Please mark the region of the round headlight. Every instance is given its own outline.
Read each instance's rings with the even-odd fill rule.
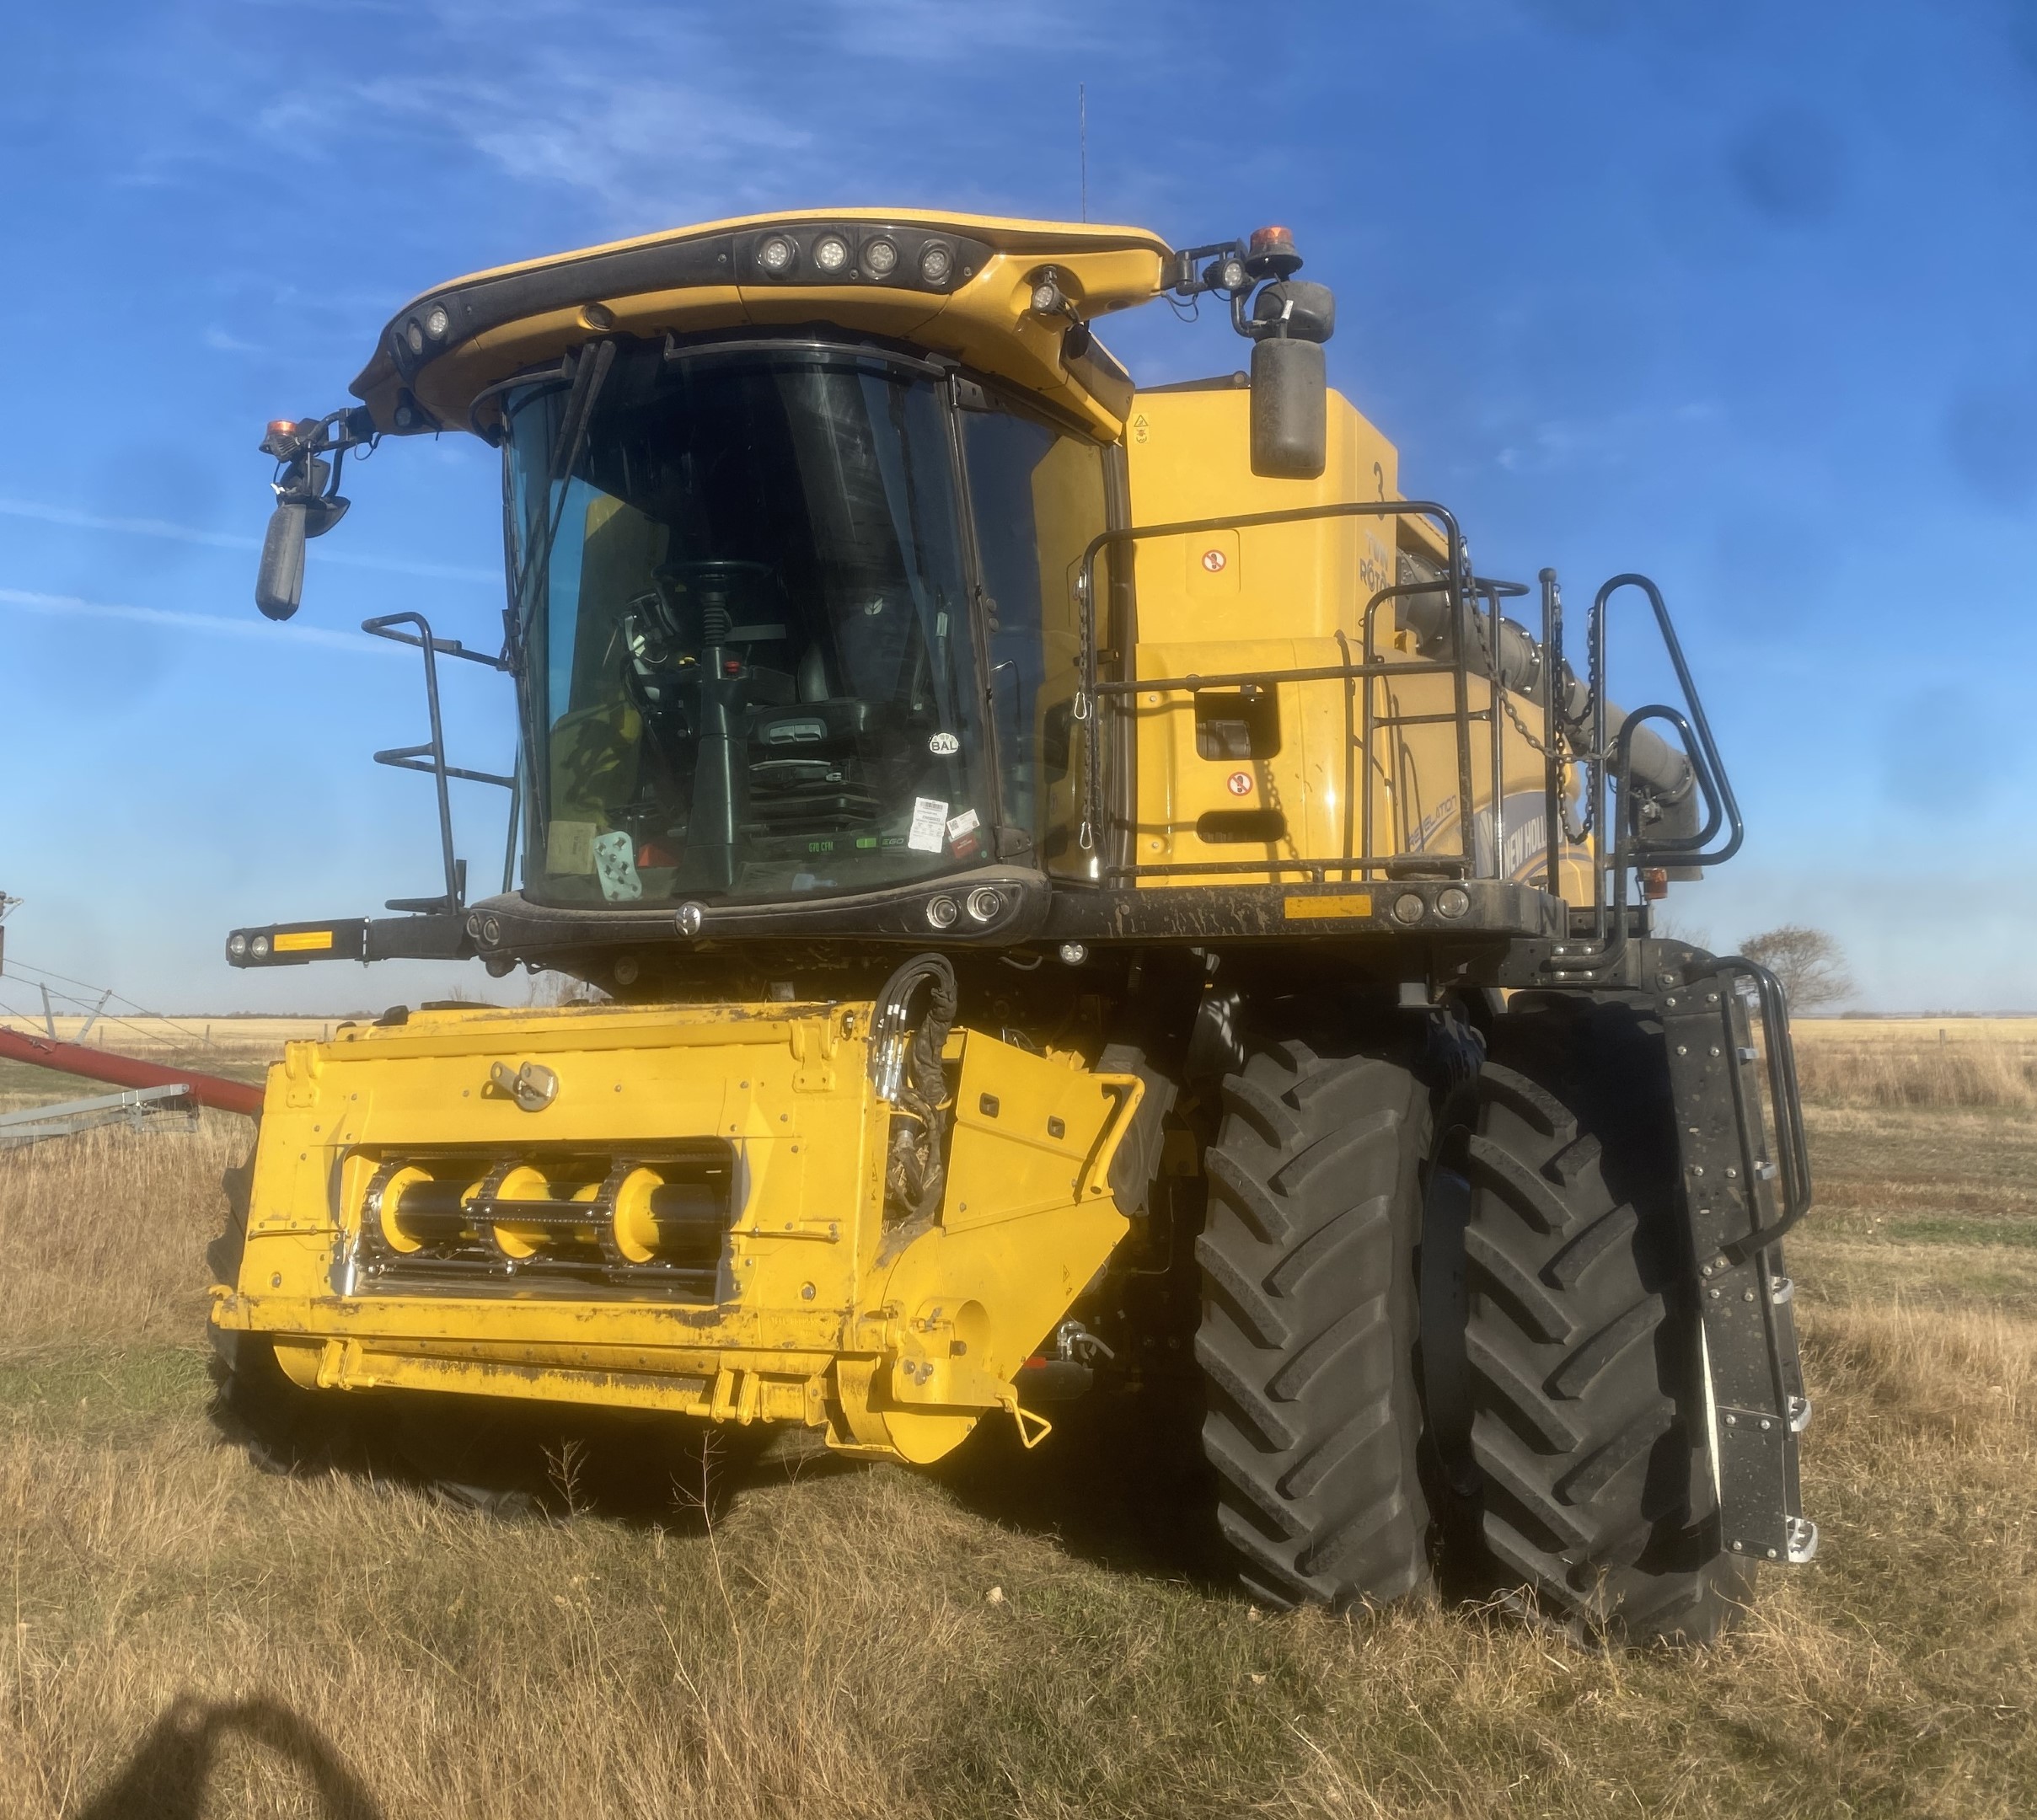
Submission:
[[[1234,292],[1242,291],[1246,287],[1246,274],[1243,262],[1232,258],[1224,262],[1220,272],[1221,283],[1225,289]]]
[[[450,327],[450,316],[443,305],[434,305],[427,313],[424,324],[425,332],[433,340],[443,339]]]
[[[271,950],[271,944],[269,937],[258,934],[253,938],[249,945],[249,952],[254,959],[261,960],[267,957]]]
[[[1471,907],[1469,895],[1461,886],[1452,885],[1438,892],[1435,907],[1443,916],[1454,918],[1464,915]]]
[[[245,934],[236,933],[229,937],[227,945],[228,956],[236,959],[243,957],[247,954],[249,944]]]
[[[1002,896],[996,889],[985,886],[973,890],[967,901],[967,907],[972,918],[980,923],[987,923],[994,919],[1003,907]]]
[[[951,897],[943,896],[934,898],[927,904],[925,914],[930,926],[941,929],[952,928],[960,914],[958,906]]]
[[[888,278],[895,270],[898,261],[898,249],[888,238],[878,237],[866,243],[862,253],[862,261],[865,268],[871,276],[880,279]]]
[[[416,318],[411,318],[406,324],[404,331],[405,340],[410,352],[414,355],[421,353],[424,344],[424,336],[422,329]]]
[[[838,233],[826,233],[814,243],[812,255],[815,265],[821,271],[831,275],[839,274],[847,268],[850,259],[850,249],[844,238]]]
[[[1057,285],[1050,277],[1036,283],[1031,294],[1031,306],[1033,311],[1044,314],[1056,313],[1063,306],[1063,296]]]
[[[935,286],[943,285],[948,281],[953,268],[953,255],[950,247],[941,242],[930,242],[923,248],[919,262],[921,278],[926,283]]]
[[[1086,944],[1073,940],[1061,943],[1058,950],[1059,959],[1065,964],[1071,966],[1082,965],[1089,956]]]
[[[786,235],[775,233],[767,237],[758,247],[756,256],[758,265],[768,276],[782,276],[791,271],[796,258],[796,247]]]

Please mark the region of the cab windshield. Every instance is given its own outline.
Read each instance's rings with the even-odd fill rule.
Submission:
[[[543,902],[614,904],[690,897],[764,900],[877,888],[987,859],[993,808],[978,707],[985,687],[973,640],[959,511],[942,390],[919,370],[860,351],[793,348],[671,356],[654,348],[619,354],[600,387],[584,437],[571,435],[566,387],[535,385],[512,402],[508,479],[535,782],[526,889]]]

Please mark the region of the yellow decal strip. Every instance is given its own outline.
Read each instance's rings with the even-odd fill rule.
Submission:
[[[1369,891],[1316,896],[1288,896],[1284,900],[1284,914],[1287,919],[1322,919],[1371,916],[1374,899]]]

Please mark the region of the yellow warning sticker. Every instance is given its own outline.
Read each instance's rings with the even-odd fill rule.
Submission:
[[[1370,892],[1349,892],[1316,896],[1288,896],[1284,900],[1284,914],[1287,919],[1325,919],[1371,916],[1374,902]]]
[[[273,938],[273,950],[276,952],[328,951],[334,947],[334,934],[330,929],[279,932]]]

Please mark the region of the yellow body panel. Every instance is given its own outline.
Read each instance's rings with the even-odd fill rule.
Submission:
[[[1127,1229],[1106,1174],[1141,1091],[1135,1078],[1104,1076],[966,1030],[950,1040],[970,1112],[956,1122],[946,1197],[935,1218],[916,1227],[885,1222],[882,1160],[892,1112],[869,1084],[866,1005],[754,1006],[420,1013],[402,1027],[344,1025],[330,1042],[292,1044],[268,1084],[239,1282],[216,1290],[216,1324],[274,1336],[283,1368],[303,1385],[340,1390],[395,1386],[651,1407],[723,1420],[798,1421],[825,1429],[834,1445],[922,1461],[947,1451],[986,1410],[1016,1406],[1011,1381]],[[523,1170],[542,1195],[543,1157],[577,1146],[625,1154],[677,1138],[725,1141],[736,1161],[734,1202],[713,1295],[691,1299],[617,1289],[380,1287],[357,1274],[372,1177],[394,1162],[467,1145],[519,1166],[504,1182],[512,1200]],[[549,1070],[556,1094],[533,1113],[500,1085],[495,1065]],[[503,1248],[519,1257],[543,1235],[510,1224]]]
[[[1276,685],[1278,748],[1268,757],[1209,757],[1198,752],[1193,692],[1143,689],[1129,699],[1136,731],[1135,863],[1208,864],[1226,859],[1336,859],[1363,857],[1364,788],[1372,790],[1373,854],[1461,854],[1457,741],[1452,725],[1436,722],[1376,730],[1367,752],[1360,684],[1337,679]],[[1439,564],[1446,552],[1440,531],[1420,515],[1392,514],[1227,529],[1139,540],[1134,676],[1158,679],[1348,666],[1364,659],[1367,602],[1399,579],[1403,551]],[[1250,471],[1248,390],[1240,386],[1139,393],[1125,434],[1134,523],[1155,525],[1348,501],[1399,500],[1397,452],[1340,393],[1329,393],[1327,467],[1317,481],[1262,479]],[[1544,758],[1501,709],[1504,875],[1537,886],[1544,881]],[[1473,685],[1471,742],[1474,846],[1490,848],[1493,800],[1489,689]],[[1374,718],[1449,714],[1455,703],[1450,678],[1419,674],[1372,682]],[[1378,608],[1371,631],[1375,659],[1416,658],[1387,602]],[[1239,840],[1221,819],[1254,811],[1278,811],[1285,832],[1275,838]],[[1265,881],[1262,870],[1144,877],[1147,887]],[[1590,884],[1582,851],[1571,852],[1563,864],[1563,896],[1589,902]],[[1540,725],[1538,705],[1517,695],[1512,704],[1524,725]]]

